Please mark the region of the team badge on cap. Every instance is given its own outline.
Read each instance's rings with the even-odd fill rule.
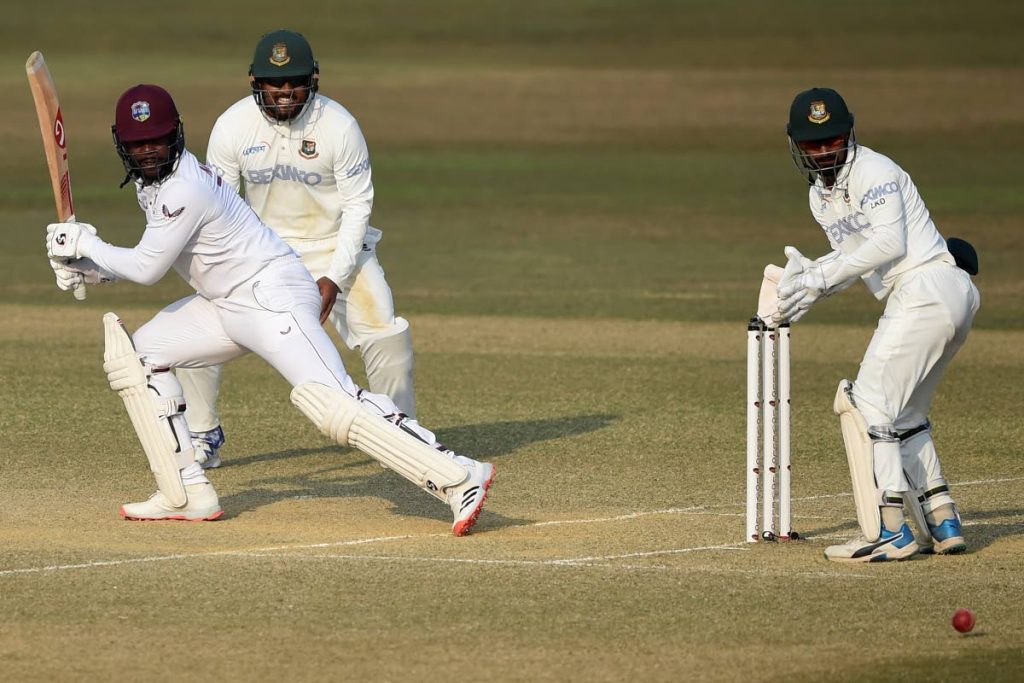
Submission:
[[[287,64],[292,60],[288,54],[287,44],[283,42],[274,44],[271,50],[271,55],[269,59],[270,63],[276,66],[280,67]]]
[[[131,116],[133,119],[141,123],[149,119],[151,115],[150,104],[146,101],[137,101],[132,104],[130,108]]]
[[[812,123],[819,124],[823,124],[831,119],[831,115],[827,110],[824,101],[811,101],[810,108],[810,112],[807,119]]]
[[[319,155],[316,150],[316,144],[314,140],[302,140],[300,151],[300,156],[308,159],[312,159]]]

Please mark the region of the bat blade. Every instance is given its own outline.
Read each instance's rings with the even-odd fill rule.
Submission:
[[[48,167],[58,220],[62,222],[75,221],[75,216],[70,179],[67,149],[66,131],[55,85],[41,52],[35,51],[29,57],[26,63],[26,71],[35,106]],[[75,298],[82,301],[86,295],[84,284],[74,289]]]

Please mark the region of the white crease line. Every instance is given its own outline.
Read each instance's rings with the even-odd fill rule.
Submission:
[[[750,548],[736,544],[724,544],[720,545],[655,551],[639,552],[617,555],[578,558],[574,559],[558,560],[552,561],[557,564],[576,564],[597,561],[606,561],[629,558],[676,554],[714,550],[725,550],[746,551]]]
[[[445,536],[447,534],[428,534],[420,536],[409,535],[391,536],[314,544],[277,546],[246,551],[232,550],[218,551],[102,561],[63,565],[53,565],[0,570],[0,577],[13,575],[144,563],[203,557],[229,556],[247,552],[254,553],[267,553],[282,550],[296,550],[357,545],[413,538],[424,538]],[[523,525],[527,527],[537,527],[622,521],[655,515],[678,514],[703,514],[710,508],[740,505],[735,503],[724,503],[713,506],[698,506],[636,512],[611,517],[570,520],[556,520]],[[953,483],[954,487],[1023,481],[1024,476]],[[812,500],[852,496],[852,493],[840,493],[798,498],[794,500]],[[573,560],[559,560],[565,564],[571,564]],[[820,539],[827,536],[815,536]],[[722,548],[735,546],[717,546]]]
[[[600,566],[596,563],[605,563],[619,559],[720,550],[748,551],[748,548],[738,544],[718,545],[632,553],[616,555],[546,560],[510,560],[466,558],[423,557],[401,556],[366,555],[303,555],[301,557],[351,559],[365,559],[422,562],[439,562],[485,564],[560,566],[571,566],[575,565]],[[243,551],[235,554],[243,556],[279,556],[260,552],[247,552]],[[607,566],[621,566],[619,565],[603,565]]]
[[[672,508],[659,510],[635,512],[611,517],[585,519],[565,520],[556,520],[532,523],[524,526],[533,527],[555,526],[562,525],[595,523],[630,520],[653,515],[693,513],[697,513],[705,509],[704,505],[685,508]]]
[[[751,570],[710,566],[692,567],[681,567],[665,565],[638,565],[596,561],[591,560],[612,560],[618,558],[689,552],[701,550],[749,550],[749,548],[733,545],[679,549],[646,553],[635,553],[597,558],[586,558],[555,560],[503,560],[487,559],[374,555],[290,554],[289,559],[370,561],[423,563],[428,562],[452,564],[499,565],[508,566],[549,566],[599,568],[639,571],[669,571],[691,573],[732,574],[763,577],[767,576],[839,579],[849,578],[860,579],[875,579],[874,574],[861,574],[844,571],[835,572],[819,571],[791,571],[760,568]],[[280,556],[271,554],[238,552],[236,556],[265,558]]]
[[[1004,478],[958,482],[952,484],[953,487],[968,486],[989,484],[996,483],[1002,483],[1015,482],[1024,480],[1024,477],[1012,477],[1008,478]]]
[[[76,564],[56,565],[0,570],[0,576],[66,570],[156,562],[190,558],[235,555],[238,551],[233,550],[155,556],[118,560],[96,561]],[[313,544],[308,545],[278,546],[258,549],[251,552],[269,552],[293,549],[307,549],[358,545],[396,540],[412,539],[412,535],[403,535]]]

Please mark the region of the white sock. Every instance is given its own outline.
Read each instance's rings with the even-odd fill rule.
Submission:
[[[892,506],[881,506],[880,511],[883,525],[888,531],[897,532],[903,525],[905,520],[902,507]]]
[[[185,486],[193,485],[197,484],[210,483],[204,471],[198,463],[194,462],[180,470],[180,475]]]

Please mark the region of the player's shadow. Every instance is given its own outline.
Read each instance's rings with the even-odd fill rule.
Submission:
[[[400,517],[418,517],[450,521],[451,513],[446,506],[394,473],[381,468],[367,475],[364,467],[374,461],[354,450],[339,447],[296,449],[229,459],[225,464],[234,467],[251,463],[325,453],[338,455],[337,461],[302,474],[258,479],[247,490],[221,497],[221,503],[230,518],[279,501],[300,497],[330,498],[339,497],[379,497],[391,502],[391,512]],[[513,453],[526,445],[596,431],[609,425],[616,416],[600,414],[536,420],[513,421],[460,426],[437,431],[438,439],[476,458],[492,462]],[[478,530],[521,525],[531,521],[512,518],[496,513],[490,508],[477,526]],[[499,464],[495,487],[496,492],[501,490],[501,468]],[[360,473],[346,473],[353,468],[360,468]]]
[[[968,554],[984,549],[1000,538],[1024,535],[1024,526],[1019,521],[1024,515],[1024,509],[1000,510],[972,510],[964,513],[964,528],[963,533],[968,546]],[[860,533],[860,528],[855,519],[829,527],[803,530],[797,529],[809,537],[826,536],[848,533],[851,539]],[[985,521],[990,519],[1006,520],[998,522]]]
[[[964,534],[968,547],[968,553],[984,549],[1000,538],[1024,535],[1024,525],[1020,521],[1024,514],[1024,509],[998,509],[994,510],[969,510],[962,513],[965,524]],[[991,519],[1001,520],[997,522],[986,521]]]

